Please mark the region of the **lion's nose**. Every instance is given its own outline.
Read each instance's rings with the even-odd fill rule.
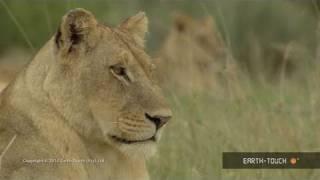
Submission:
[[[157,113],[155,114],[145,113],[145,117],[149,120],[155,124],[156,128],[156,130],[160,129],[163,126],[170,120],[172,116],[172,112],[170,111],[166,112],[168,113]]]

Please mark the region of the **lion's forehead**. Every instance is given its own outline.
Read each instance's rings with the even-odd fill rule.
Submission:
[[[124,52],[129,53],[132,58],[129,58],[136,62],[147,72],[148,72],[152,69],[153,65],[150,57],[138,43],[136,43],[132,36],[128,32],[122,31],[118,29],[113,29],[112,31],[112,35],[121,48],[117,50],[121,55]]]

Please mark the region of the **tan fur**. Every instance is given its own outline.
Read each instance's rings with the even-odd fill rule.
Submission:
[[[162,85],[171,87],[174,86],[185,91],[190,90],[207,90],[213,88],[217,88],[219,81],[224,80],[222,77],[225,72],[228,63],[227,61],[228,55],[227,50],[213,19],[211,16],[198,20],[186,15],[176,14],[174,18],[174,22],[172,28],[169,33],[159,54],[160,58],[157,62],[159,75],[158,76]]]
[[[7,85],[8,84],[4,82],[0,82],[0,93]]]
[[[58,31],[37,54],[32,61],[0,95],[0,153],[16,134],[16,139],[2,159],[2,164],[0,172],[0,179],[21,180],[145,180],[149,178],[145,165],[146,158],[152,154],[154,150],[162,129],[157,130],[155,125],[146,114],[168,120],[171,116],[171,112],[157,86],[153,81],[151,74],[152,66],[150,58],[143,50],[143,43],[144,35],[147,31],[147,19],[143,12],[132,17],[116,28],[111,28],[99,24],[91,13],[82,9],[75,9],[66,14],[63,18]],[[30,164],[22,161],[35,159],[99,159],[105,161],[101,163],[53,163],[49,164],[43,163]],[[132,141],[141,141],[154,136],[156,141],[147,141],[128,144],[117,141],[112,136]]]

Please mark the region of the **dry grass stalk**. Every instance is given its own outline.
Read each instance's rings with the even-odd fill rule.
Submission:
[[[2,160],[4,156],[9,149],[11,147],[15,140],[17,136],[16,134],[15,134],[8,144],[1,153],[0,156],[0,169],[1,171]]]

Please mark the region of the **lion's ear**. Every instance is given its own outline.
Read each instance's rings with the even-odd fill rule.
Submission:
[[[177,12],[173,14],[174,23],[174,27],[176,31],[180,33],[184,33],[186,30],[188,25],[188,21],[189,22],[193,20],[188,16],[180,13],[177,13]]]
[[[120,28],[125,30],[131,33],[136,41],[136,42],[142,46],[144,46],[145,36],[148,31],[148,19],[145,14],[144,12],[139,12],[139,13],[133,16],[128,18],[123,22],[120,24]]]
[[[93,14],[85,9],[78,8],[68,12],[62,19],[62,21],[57,33],[56,32],[55,39],[56,47],[65,55],[73,53],[77,53],[84,48],[91,48],[89,46],[93,46],[96,42],[98,38],[97,37],[98,32],[97,31],[97,22]]]

